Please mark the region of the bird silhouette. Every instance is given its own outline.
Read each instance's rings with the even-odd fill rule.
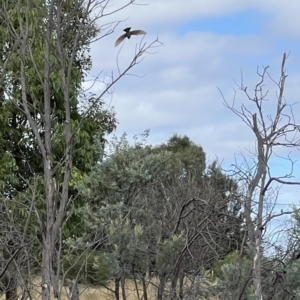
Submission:
[[[123,30],[124,32],[125,30],[125,34],[121,35],[116,41],[115,43],[115,47],[116,47],[127,37],[129,40],[132,35],[142,35],[146,34],[146,32],[142,30],[134,30],[130,31],[131,27],[129,27]]]

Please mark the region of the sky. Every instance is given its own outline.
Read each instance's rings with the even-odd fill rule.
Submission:
[[[122,21],[112,34],[92,44],[93,67],[90,78],[101,73],[99,78],[103,79],[104,74],[117,74],[117,62],[121,70],[125,69],[134,55],[137,46],[141,41],[149,44],[157,38],[165,45],[153,50],[154,54],[146,54],[143,61],[132,69],[129,76],[124,77],[115,85],[113,94],[104,96],[107,106],[115,109],[118,125],[115,135],[120,136],[124,131],[130,137],[150,129],[149,143],[154,145],[166,142],[173,134],[186,135],[203,147],[209,161],[218,160],[226,169],[237,159],[240,163],[240,151],[248,155],[247,149],[253,149],[255,145],[254,135],[248,127],[230,110],[224,106],[221,92],[230,104],[234,97],[237,109],[243,104],[250,109],[254,109],[244,94],[238,90],[237,83],[241,83],[241,74],[250,94],[253,95],[254,86],[259,80],[257,70],[269,65],[269,72],[275,81],[279,80],[282,57],[284,52],[290,53],[286,65],[286,72],[288,76],[286,81],[285,98],[288,104],[294,104],[293,109],[296,122],[300,125],[300,9],[299,0],[290,0],[288,6],[284,1],[274,0],[229,0],[225,1],[215,0],[139,0],[133,5],[99,20],[100,25],[113,21]],[[299,204],[300,186],[288,186],[281,189],[277,209],[288,209],[291,203]],[[270,80],[266,80],[265,87],[269,92],[263,112],[265,116],[275,114],[277,85]],[[272,175],[283,176],[290,172],[290,165],[287,160],[275,156],[270,164]],[[145,36],[134,36],[115,49],[114,42],[126,27],[147,31]],[[300,150],[278,148],[274,154],[285,157],[289,155],[294,160],[300,160]],[[111,0],[108,13],[127,3],[126,0]],[[300,165],[298,161],[294,164],[293,174],[296,177],[290,180],[300,181]],[[103,84],[96,82],[91,89],[98,95],[103,89]]]

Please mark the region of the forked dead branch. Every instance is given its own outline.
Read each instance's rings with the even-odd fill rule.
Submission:
[[[241,77],[241,82],[238,88],[246,97],[246,103],[239,105],[236,99],[236,91],[232,103],[229,103],[221,92],[224,101],[224,105],[243,121],[251,130],[255,137],[255,149],[251,155],[251,164],[246,156],[242,157],[243,163],[239,162],[234,165],[233,175],[240,182],[243,187],[244,197],[244,207],[243,209],[247,231],[247,245],[250,251],[253,265],[252,268],[252,278],[255,290],[255,299],[260,300],[265,296],[264,292],[262,288],[262,279],[261,275],[263,270],[262,259],[263,254],[262,246],[264,242],[262,232],[272,219],[293,212],[283,212],[280,214],[268,214],[265,208],[267,197],[267,192],[270,192],[273,187],[273,183],[292,185],[300,185],[299,181],[293,180],[293,170],[294,162],[288,154],[285,158],[285,164],[290,164],[290,170],[289,174],[284,174],[280,177],[275,177],[270,166],[270,161],[273,156],[280,157],[277,153],[276,148],[291,148],[295,151],[299,151],[300,143],[300,124],[297,124],[293,112],[293,108],[295,104],[288,104],[284,96],[286,79],[287,77],[285,69],[286,61],[288,56],[285,52],[282,59],[279,80],[274,80],[270,75],[268,71],[269,67],[263,67],[261,71],[257,68],[257,74],[259,78],[258,82],[255,86],[253,92],[250,92],[243,79],[243,73]],[[275,96],[265,89],[265,83],[269,80],[275,85],[277,90]],[[276,198],[272,203],[276,206]],[[275,111],[270,115],[268,111]]]

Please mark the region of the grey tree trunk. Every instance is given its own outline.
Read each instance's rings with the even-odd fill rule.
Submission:
[[[121,282],[122,296],[123,299],[121,300],[125,300],[127,299],[126,294],[126,290],[125,283],[126,281],[124,276],[122,274]]]
[[[115,280],[115,292],[114,290],[115,296],[115,300],[120,300],[120,280],[121,279],[117,278]]]
[[[181,269],[179,273],[179,299],[182,300],[184,296],[183,285],[184,287],[184,273],[182,269]]]
[[[164,274],[160,276],[160,280],[157,293],[157,300],[161,300],[163,299],[164,289],[165,291],[166,279],[166,274]]]
[[[79,300],[79,291],[77,282],[74,278],[69,284],[69,292],[70,294],[69,299],[72,300]]]
[[[147,289],[147,287],[145,277],[142,278],[143,293],[143,298],[144,300],[148,300]]]

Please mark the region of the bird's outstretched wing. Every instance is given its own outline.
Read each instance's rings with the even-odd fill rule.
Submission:
[[[115,47],[117,47],[126,37],[127,35],[128,37],[129,39],[131,35],[142,35],[146,34],[146,32],[142,30],[137,30],[129,31],[130,29],[130,27],[124,30],[126,33],[122,35],[117,39],[115,43]],[[128,35],[129,32],[129,37]]]
[[[141,35],[146,34],[146,32],[142,30],[135,30],[131,31],[131,34],[134,35]]]
[[[127,34],[124,34],[122,35],[117,39],[115,43],[115,47],[116,47],[125,39],[126,35]]]

